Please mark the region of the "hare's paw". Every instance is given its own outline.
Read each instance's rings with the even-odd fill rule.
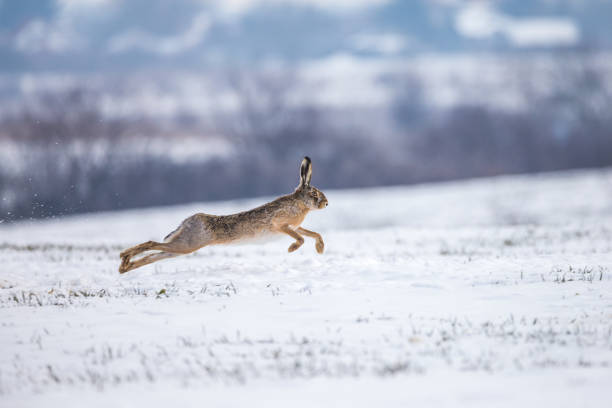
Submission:
[[[125,256],[123,258],[122,256],[122,261],[119,267],[119,273],[124,273],[130,270],[131,263],[130,262],[129,257]]]
[[[292,243],[288,249],[289,254],[290,253],[293,252],[298,249],[298,248],[302,246],[303,242],[295,241],[297,242]]]
[[[325,246],[323,240],[321,239],[316,241],[316,251],[320,254],[322,254],[324,251]]]

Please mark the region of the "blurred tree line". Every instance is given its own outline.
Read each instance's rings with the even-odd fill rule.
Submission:
[[[314,184],[323,188],[338,188],[404,184],[506,174],[607,166],[612,165],[612,96],[605,71],[592,64],[557,64],[550,74],[555,85],[553,92],[535,93],[528,66],[518,74],[522,80],[521,90],[527,103],[524,109],[512,111],[481,105],[460,104],[446,110],[432,110],[425,105],[420,80],[410,75],[395,79],[394,101],[389,112],[392,130],[381,137],[374,128],[338,123],[331,112],[313,104],[295,103],[292,94],[297,78],[291,74],[234,73],[228,75],[228,82],[239,97],[237,110],[216,114],[213,120],[203,123],[195,119],[162,124],[151,118],[107,118],[99,111],[99,94],[81,89],[72,89],[39,96],[37,103],[17,114],[2,117],[0,142],[16,161],[0,163],[0,218],[5,220],[47,217],[74,213],[287,193],[296,184],[299,161],[305,153],[313,157],[315,168]],[[232,147],[231,154],[190,161],[175,161],[161,155],[147,154],[147,144],[160,139],[163,143],[181,143],[181,139],[173,135],[185,128],[201,135],[203,142],[212,134],[222,134]]]

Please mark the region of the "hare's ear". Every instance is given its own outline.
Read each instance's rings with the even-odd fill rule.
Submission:
[[[310,184],[312,173],[312,167],[310,158],[306,156],[302,161],[301,165],[300,174],[300,183],[299,187],[303,188],[304,187],[308,187]]]

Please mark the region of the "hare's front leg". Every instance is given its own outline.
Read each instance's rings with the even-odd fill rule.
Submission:
[[[301,246],[302,246],[304,242],[304,238],[295,231],[292,229],[287,225],[284,225],[279,228],[279,230],[294,238],[296,241],[288,248],[288,252],[292,252],[296,250]]]
[[[296,230],[300,233],[304,235],[315,239],[316,240],[316,244],[315,244],[317,252],[321,255],[324,251],[324,243],[322,238],[320,234],[300,227]]]

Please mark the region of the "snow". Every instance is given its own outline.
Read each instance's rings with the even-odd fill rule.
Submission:
[[[117,274],[120,250],[143,241],[162,238],[192,212],[228,213],[258,205],[269,198],[93,214],[45,221],[0,225],[0,407],[53,406],[245,406],[455,406],[608,406],[612,393],[608,385],[612,367],[612,169],[518,176],[416,186],[326,192],[330,207],[307,216],[304,226],[323,234],[327,253],[318,255],[310,238],[295,254],[285,252],[292,240],[283,237],[263,243],[204,248],[196,253],[156,263],[121,275]]]

